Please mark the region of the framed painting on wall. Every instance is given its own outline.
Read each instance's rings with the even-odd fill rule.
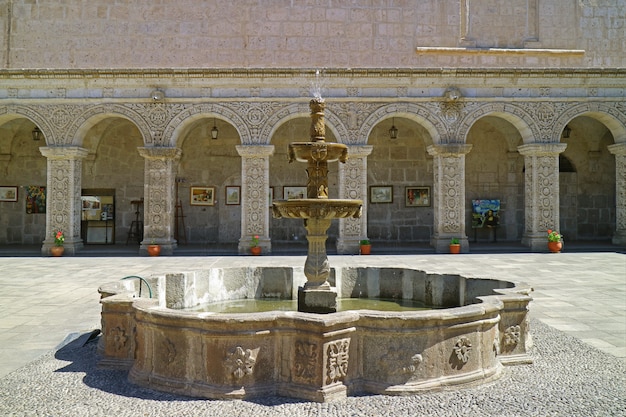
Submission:
[[[418,186],[416,187],[406,187],[405,192],[405,207],[427,207],[431,205],[430,186]]]
[[[393,186],[370,186],[370,203],[393,203]]]
[[[306,198],[307,188],[306,186],[283,186],[283,198],[287,200],[296,199],[302,199]]]
[[[16,186],[0,186],[0,202],[17,202],[18,200],[18,187]]]
[[[192,186],[190,189],[190,205],[201,206],[213,206],[215,203],[215,187],[196,187]]]
[[[226,205],[239,205],[240,203],[240,186],[226,186],[225,191]]]
[[[26,213],[31,214],[46,213],[46,186],[27,186],[26,207]]]

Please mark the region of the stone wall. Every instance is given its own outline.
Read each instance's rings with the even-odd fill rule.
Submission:
[[[85,2],[80,0],[35,2],[28,0],[0,1],[0,68],[149,68],[172,67],[540,67],[618,67],[626,65],[624,50],[624,27],[626,19],[623,0],[568,1],[560,0],[484,0],[467,2],[459,0],[411,0],[390,3],[384,7],[374,0],[351,2],[312,1],[212,1],[190,0],[173,2],[96,0]]]

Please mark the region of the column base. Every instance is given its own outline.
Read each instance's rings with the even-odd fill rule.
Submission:
[[[63,245],[64,249],[64,256],[72,256],[79,252],[84,246],[82,239],[81,240],[73,241],[66,239]],[[54,246],[54,240],[51,239],[50,241],[44,241],[41,250],[41,254],[44,256],[51,256],[50,248]]]
[[[155,242],[161,247],[160,256],[164,256],[173,255],[174,251],[177,247],[177,242],[165,242],[167,243]],[[139,251],[139,256],[148,256],[148,247],[151,243],[142,242]]]
[[[449,236],[433,236],[430,243],[435,249],[436,253],[450,253],[450,243],[452,238],[457,238],[461,246],[461,253],[469,253],[469,242],[467,237],[460,237],[451,235]]]
[[[336,244],[337,254],[345,254],[352,255],[359,254],[360,246],[360,239],[356,238],[338,238]]]
[[[617,231],[613,237],[612,240],[612,244],[618,246],[626,246],[626,231]]]
[[[298,311],[301,312],[324,314],[337,312],[337,300],[336,302],[337,295],[336,288],[330,286],[330,290],[326,289],[306,289],[303,287],[298,287]]]
[[[530,248],[532,252],[548,252],[547,243],[547,235],[542,233],[540,236],[532,235],[527,235],[523,236],[521,241],[522,245],[526,246]]]

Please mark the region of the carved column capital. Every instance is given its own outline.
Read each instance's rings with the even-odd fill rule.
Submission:
[[[440,144],[436,145],[431,145],[427,147],[427,152],[432,156],[455,157],[467,154],[471,151],[473,145],[469,144]]]
[[[39,149],[42,155],[50,160],[70,160],[81,159],[85,158],[89,154],[87,149],[75,146],[67,147],[56,147],[40,147]]]
[[[618,155],[622,155],[620,156],[626,155],[626,142],[624,143],[619,143],[607,146],[607,148],[611,154]]]
[[[164,160],[168,159],[177,160],[181,158],[182,152],[181,148],[173,147],[139,147],[138,149],[139,155],[147,159],[156,160]]]
[[[522,145],[518,147],[518,151],[525,156],[555,156],[565,151],[567,144],[557,144],[552,143],[548,144],[528,144]]]
[[[275,149],[274,145],[237,145],[236,149],[240,156],[246,158],[262,157],[266,157],[270,156],[274,153],[274,149]]]

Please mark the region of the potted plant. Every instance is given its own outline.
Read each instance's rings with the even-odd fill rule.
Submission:
[[[55,246],[51,247],[51,252],[52,256],[58,257],[63,255],[64,251],[64,235],[62,231],[58,231],[55,235],[54,241],[54,245]]]
[[[154,239],[152,239],[150,244],[149,244],[147,249],[149,256],[159,256],[161,251],[161,247],[158,243],[157,245]]]
[[[562,250],[563,244],[563,236],[555,230],[548,229],[547,234],[548,232],[548,250],[552,253],[558,253]]]
[[[369,239],[362,239],[364,240],[360,240],[360,254],[363,255],[370,255],[371,251],[371,243]]]
[[[257,256],[261,254],[262,250],[262,249],[259,245],[259,236],[257,235],[253,235],[251,239],[250,250],[253,255]]]
[[[461,250],[461,247],[460,242],[458,238],[452,238],[449,245],[449,252],[452,254],[459,254]]]

